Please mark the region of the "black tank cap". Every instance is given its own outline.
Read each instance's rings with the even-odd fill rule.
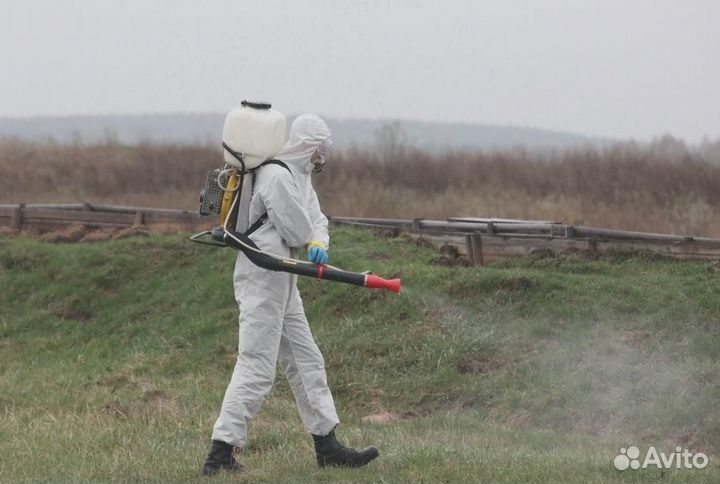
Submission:
[[[256,102],[252,102],[245,100],[243,100],[241,104],[242,106],[257,109],[268,109],[272,108],[270,103]]]

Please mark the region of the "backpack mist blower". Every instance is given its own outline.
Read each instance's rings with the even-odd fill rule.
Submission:
[[[358,273],[341,270],[332,266],[294,259],[264,252],[251,240],[250,235],[263,224],[267,217],[267,213],[251,224],[249,220],[250,204],[257,168],[269,164],[279,165],[289,170],[285,162],[269,159],[282,148],[285,140],[286,120],[284,115],[272,109],[270,104],[243,101],[241,107],[230,112],[226,118],[223,130],[224,168],[210,171],[200,197],[200,215],[219,216],[220,226],[208,231],[201,232],[190,237],[193,242],[220,247],[230,247],[243,252],[252,263],[267,270],[284,272],[371,288],[384,289],[400,293],[401,285],[400,279],[387,280],[368,272]],[[209,235],[211,241],[203,240]]]

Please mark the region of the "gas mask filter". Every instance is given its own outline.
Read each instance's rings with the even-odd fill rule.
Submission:
[[[313,166],[312,173],[315,174],[322,172],[326,163],[329,152],[329,150],[332,145],[332,141],[327,137],[320,145],[316,151],[315,151],[310,160]]]

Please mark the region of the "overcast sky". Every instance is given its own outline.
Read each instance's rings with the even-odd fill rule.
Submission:
[[[429,1],[407,0],[302,1],[234,0],[196,1],[0,0],[0,116],[198,112],[225,112],[244,99],[269,100],[281,111],[292,113],[311,111],[337,118],[390,118],[529,126],[602,136],[645,139],[668,132],[696,142],[704,135],[720,138],[720,4],[717,0],[653,1],[627,0]]]

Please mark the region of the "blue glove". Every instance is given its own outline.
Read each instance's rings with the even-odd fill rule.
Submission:
[[[312,245],[308,249],[308,260],[314,263],[319,264],[327,264],[329,259],[327,252],[325,249],[317,245]]]

